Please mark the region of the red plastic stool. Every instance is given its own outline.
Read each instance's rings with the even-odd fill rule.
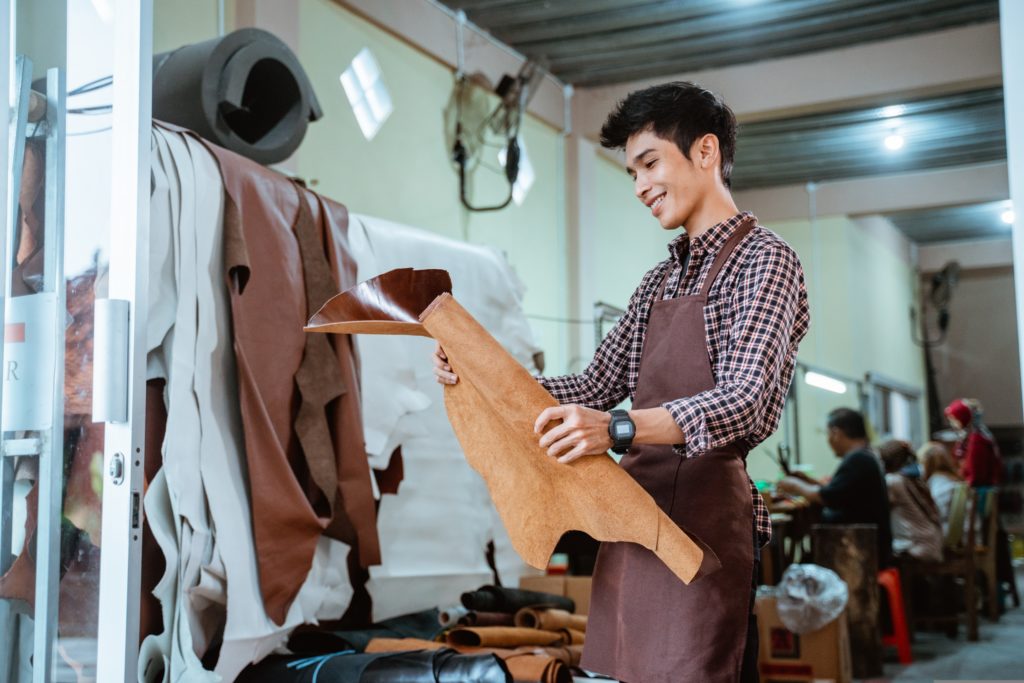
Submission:
[[[885,646],[896,646],[899,662],[904,665],[912,663],[912,658],[909,633],[903,599],[899,571],[895,568],[886,568],[878,572],[877,579],[879,586],[886,591],[887,595],[893,632],[890,636],[883,634],[881,643]]]

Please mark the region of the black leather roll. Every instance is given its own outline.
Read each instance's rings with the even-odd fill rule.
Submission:
[[[512,683],[512,674],[498,655],[488,654],[461,655],[450,649],[391,653],[355,654],[336,653],[310,658],[272,656],[248,667],[235,679],[238,683]]]
[[[379,658],[367,666],[359,679],[359,683],[510,683],[513,679],[506,665],[501,658],[494,654],[476,655],[463,655],[448,649],[443,650],[402,652]]]
[[[543,605],[565,610],[571,612],[575,612],[575,604],[572,599],[562,596],[540,592],[492,586],[483,586],[475,591],[463,593],[461,597],[462,604],[469,610],[484,612],[497,612],[513,614],[524,607],[539,606]]]
[[[297,149],[304,137],[308,123],[322,118],[322,111],[308,78],[294,53],[277,36],[259,29],[248,28],[235,31],[223,37],[186,46],[154,56],[153,95],[153,118],[191,129],[210,141],[262,164],[270,164],[285,160]]]

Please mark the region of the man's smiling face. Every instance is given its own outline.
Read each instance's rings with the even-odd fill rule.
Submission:
[[[696,140],[691,151],[691,159],[687,159],[673,141],[661,138],[652,131],[646,130],[631,136],[625,146],[628,173],[634,180],[635,194],[651,211],[662,227],[669,230],[685,225],[708,191],[707,184],[714,176],[702,171],[698,162],[702,139]]]

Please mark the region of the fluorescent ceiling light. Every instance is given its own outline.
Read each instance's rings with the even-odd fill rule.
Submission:
[[[885,138],[884,143],[886,148],[891,151],[898,151],[904,146],[905,142],[904,137],[897,132],[893,132]]]
[[[839,380],[817,372],[809,371],[804,374],[804,380],[807,384],[833,393],[842,394],[846,393],[847,387],[845,383]]]
[[[364,137],[368,140],[372,140],[393,111],[392,100],[382,80],[380,67],[368,48],[364,48],[356,56],[339,78]]]
[[[1001,220],[1005,223],[1011,225],[1015,222],[1015,212],[1011,209],[1006,209],[1001,215]]]

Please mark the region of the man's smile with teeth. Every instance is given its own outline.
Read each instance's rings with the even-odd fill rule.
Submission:
[[[655,199],[651,204],[651,208],[654,209],[658,208],[665,198],[666,195],[663,194]]]

